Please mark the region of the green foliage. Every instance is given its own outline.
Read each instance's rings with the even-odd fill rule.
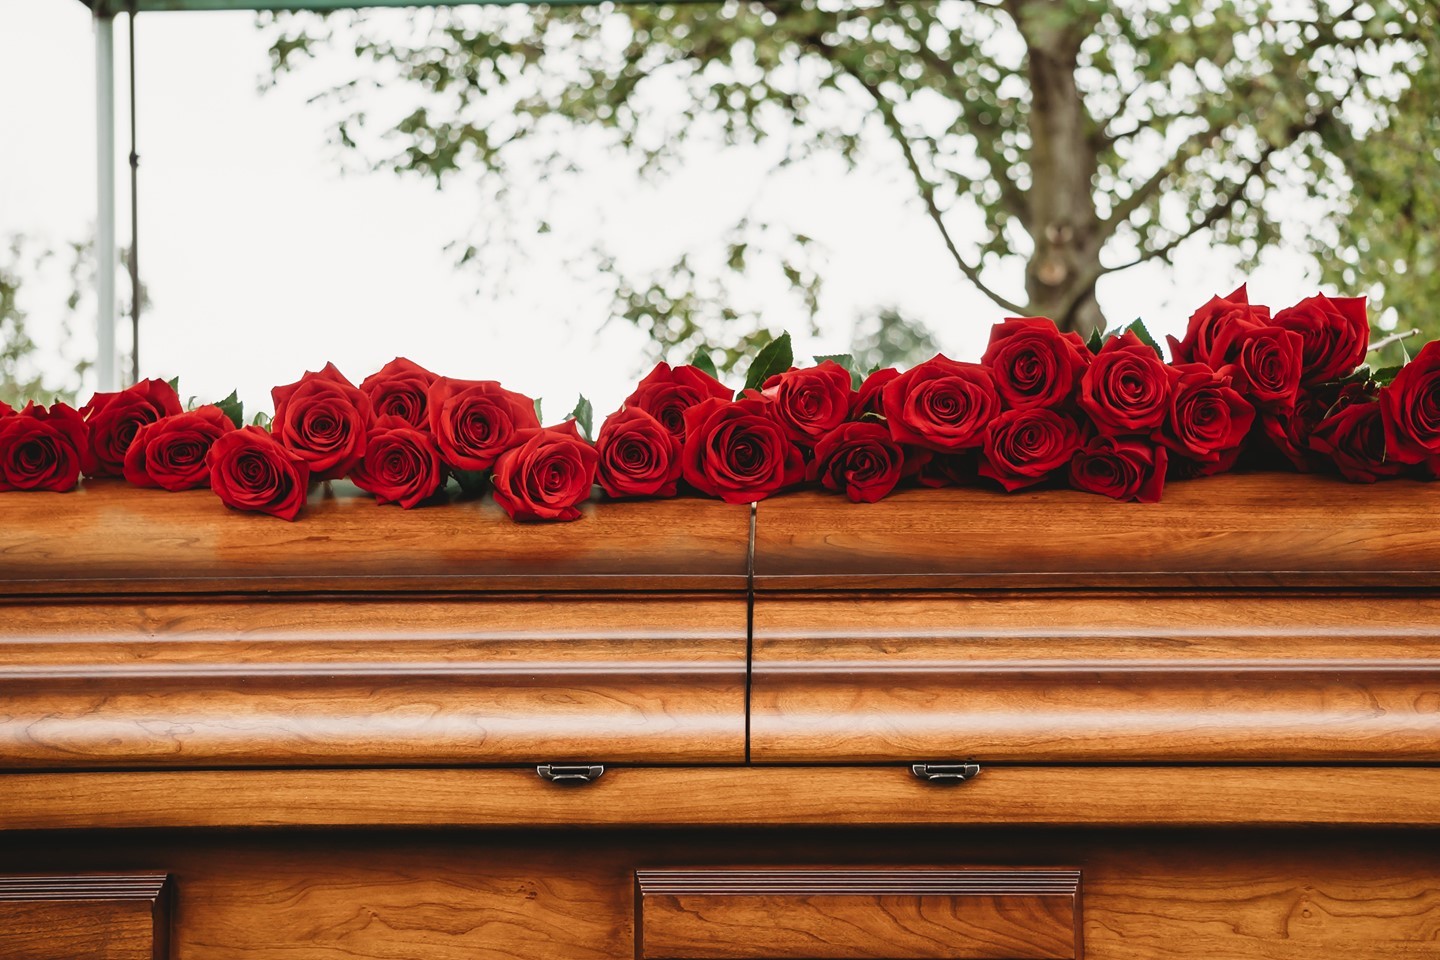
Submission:
[[[0,398],[18,409],[30,400],[44,404],[57,400],[75,404],[78,381],[92,364],[88,357],[68,365],[68,383],[57,383],[43,374],[36,363],[38,348],[29,331],[30,316],[20,305],[22,285],[38,275],[55,255],[53,251],[20,235],[12,235],[0,247]],[[67,343],[74,339],[71,333],[81,298],[79,273],[86,247],[74,243],[70,249],[72,291],[64,305],[51,313],[58,318],[60,341]]]
[[[933,357],[938,351],[938,346],[931,331],[921,322],[905,316],[894,308],[885,308],[860,322],[853,336],[850,354],[854,360],[856,370],[868,372],[887,367],[910,367]]]
[[[244,415],[243,402],[239,399],[238,390],[233,392],[222,400],[218,401],[216,405],[238,428],[244,425]]]
[[[782,334],[762,347],[749,367],[747,377],[742,392],[761,389],[765,381],[775,375],[789,370],[794,364],[793,350],[790,336],[787,332]]]
[[[582,393],[568,419],[575,420],[582,434],[587,441],[593,442],[593,407],[591,403]]]
[[[1124,329],[1133,333],[1143,343],[1153,349],[1160,358],[1164,360],[1164,352],[1159,343],[1148,330],[1142,319],[1138,318]]]
[[[848,353],[838,355],[821,355],[813,358],[816,365],[829,361],[837,364],[847,371],[851,377],[853,389],[858,389],[863,381],[863,376],[857,367],[854,357]]]
[[[691,364],[701,371],[715,378],[719,379],[719,373],[707,347],[701,348],[694,356],[691,361]]]

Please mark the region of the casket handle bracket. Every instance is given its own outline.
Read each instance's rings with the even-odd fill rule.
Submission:
[[[978,763],[970,762],[952,763],[916,763],[911,765],[911,773],[920,780],[939,785],[953,785],[969,781],[980,774],[981,768]]]
[[[561,786],[584,786],[597,780],[605,773],[605,766],[597,764],[541,764],[536,767],[536,773],[542,779]]]

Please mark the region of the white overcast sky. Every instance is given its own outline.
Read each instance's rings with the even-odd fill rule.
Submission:
[[[262,96],[257,88],[267,66],[264,40],[249,13],[168,13],[138,17],[142,272],[155,303],[144,321],[141,376],[182,377],[182,393],[212,400],[238,387],[249,409],[269,408],[269,388],[333,360],[356,382],[398,354],[455,377],[493,378],[545,400],[547,419],[556,419],[583,390],[601,413],[614,408],[641,372],[642,336],[623,321],[605,325],[604,305],[561,265],[539,257],[507,279],[510,292],[499,299],[477,295],[475,277],[456,270],[444,245],[465,236],[483,211],[465,184],[440,192],[427,184],[378,173],[341,175],[325,144],[325,113],[307,102],[329,70],[341,76],[349,65],[332,61]],[[844,352],[859,310],[892,303],[925,320],[954,358],[977,358],[989,328],[1003,313],[959,280],[897,169],[848,174],[823,165],[769,181],[761,157],[742,154],[700,156],[673,181],[658,189],[637,186],[607,170],[596,174],[590,193],[624,198],[625,221],[606,223],[607,242],[643,261],[722,229],[758,194],[791,225],[816,237],[829,251],[821,337],[799,339],[801,353]],[[19,232],[56,247],[85,236],[93,227],[96,196],[92,17],[79,0],[0,0],[0,239]],[[1113,323],[1143,316],[1157,333],[1180,331],[1191,309],[1242,280],[1231,256],[1196,241],[1181,249],[1176,270],[1145,267],[1105,279],[1100,300]],[[57,347],[66,282],[54,265],[31,285],[23,302],[51,370],[66,369]],[[1315,271],[1306,257],[1280,252],[1251,279],[1252,299],[1284,306],[1315,291]],[[122,243],[129,237],[124,19],[117,20],[117,179]],[[88,321],[77,333],[93,338]]]

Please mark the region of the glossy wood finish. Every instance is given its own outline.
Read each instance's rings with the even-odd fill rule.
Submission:
[[[166,960],[169,954],[169,880],[163,873],[130,875],[59,875],[31,876],[0,874],[0,956],[8,960]]]
[[[611,768],[596,783],[574,789],[545,783],[530,769],[264,770],[0,774],[0,830],[273,827],[518,828],[797,826],[1086,826],[1253,827],[1374,826],[1422,828],[1440,825],[1440,767],[1232,766],[985,766],[978,778],[956,787],[921,783],[903,766],[830,766]]]
[[[1079,871],[905,868],[887,869],[704,869],[641,870],[637,874],[637,960],[1040,960],[1075,960],[1080,956],[1080,875]]]
[[[587,503],[583,520],[569,524],[516,524],[488,499],[406,510],[381,506],[346,482],[316,486],[302,519],[295,523],[229,510],[208,490],[169,493],[136,489],[118,481],[89,481],[70,494],[23,493],[0,496],[0,595],[166,593],[208,591],[411,591],[745,589],[750,508],[697,499],[636,503]]]
[[[1407,481],[1355,486],[1330,477],[1264,473],[1224,475],[1168,485],[1162,503],[1140,506],[1068,490],[1029,491],[1006,495],[987,489],[907,490],[872,506],[837,503],[833,494],[802,491],[758,504],[755,551],[755,585],[758,590],[859,588],[910,589],[989,587],[1288,586],[1440,587],[1440,484]]]
[[[567,761],[666,763],[740,763],[745,757],[746,608],[741,597],[623,596],[464,600],[256,600],[169,602],[32,603],[3,608],[0,637],[0,769],[286,765],[507,764]]]
[[[755,601],[751,704],[751,759],[756,762],[868,762],[978,759],[983,762],[1103,763],[1108,762],[1440,762],[1440,600],[1425,596],[1249,595],[1233,593],[1209,596],[1052,595],[1047,597],[931,594],[900,597],[762,596]]]
[[[1433,849],[1411,834],[1398,833],[1102,832],[929,829],[924,831],[598,831],[584,837],[529,832],[265,833],[13,835],[0,849],[0,872],[21,872],[35,862],[92,869],[169,871],[177,878],[173,960],[619,960],[634,957],[634,878],[637,870],[721,867],[979,867],[1017,869],[1063,864],[1084,872],[1084,954],[1089,960],[1433,960],[1440,937],[1440,866]]]

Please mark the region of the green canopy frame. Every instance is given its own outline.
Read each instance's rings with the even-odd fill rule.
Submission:
[[[138,169],[135,68],[135,17],[140,13],[171,11],[207,11],[230,10],[272,11],[289,10],[329,11],[377,7],[500,6],[597,6],[610,0],[81,0],[94,14],[96,82],[97,178],[97,358],[95,367],[100,391],[118,390],[120,378],[116,334],[118,320],[114,268],[116,244],[114,17],[127,14],[129,56],[131,244],[128,259],[132,293],[131,316],[134,347],[130,378],[139,379],[139,324],[141,308],[138,237]],[[653,5],[700,2],[704,0],[615,0],[620,3]]]

